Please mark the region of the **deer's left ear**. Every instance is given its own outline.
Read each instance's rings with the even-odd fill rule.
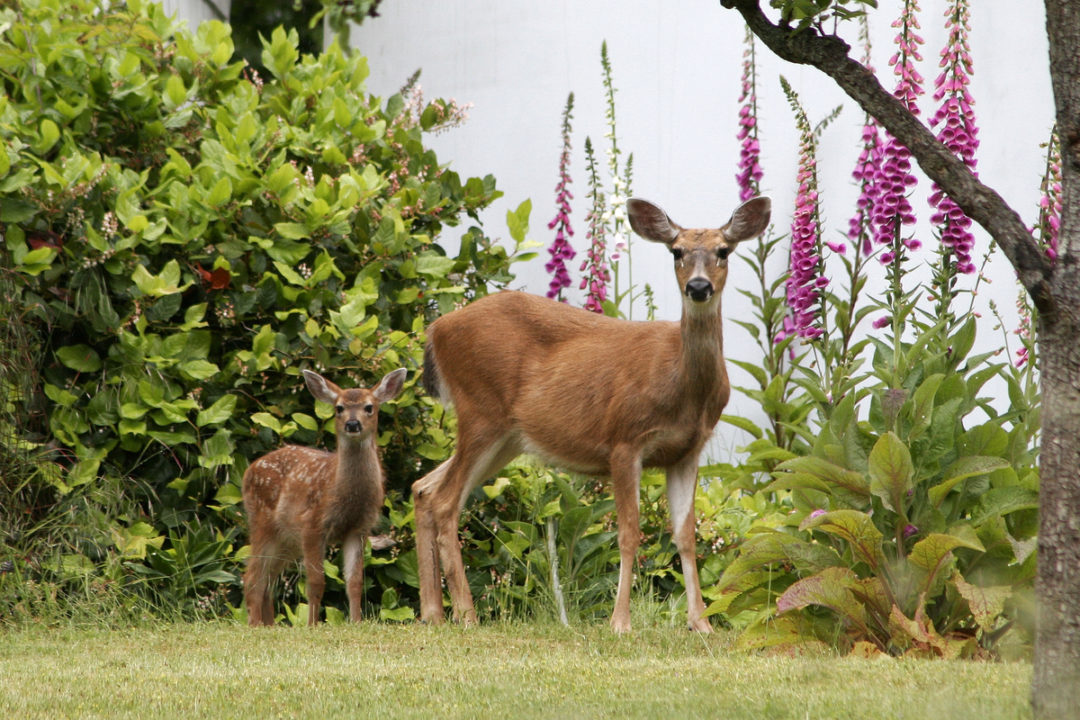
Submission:
[[[666,244],[672,243],[682,229],[679,225],[675,224],[662,209],[650,202],[637,198],[631,198],[626,203],[628,216],[632,229],[640,236],[645,239]]]
[[[340,392],[340,388],[319,374],[305,369],[303,373],[306,385],[315,398],[329,404],[334,404]]]
[[[757,197],[748,201],[736,209],[728,223],[721,229],[727,242],[736,243],[753,238],[761,234],[768,226],[771,215],[771,200],[766,197]]]
[[[373,392],[376,399],[381,403],[394,398],[401,392],[407,372],[406,368],[400,368],[387,374],[380,382]]]

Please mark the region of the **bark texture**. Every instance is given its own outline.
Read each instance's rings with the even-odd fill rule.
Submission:
[[[762,12],[758,0],[721,0],[722,6],[739,11],[753,33],[778,56],[790,62],[814,66],[833,79],[858,104],[909,149],[926,175],[944,189],[965,213],[985,229],[1008,258],[1039,311],[1038,332],[1040,370],[1043,394],[1043,444],[1040,459],[1040,524],[1037,588],[1039,611],[1037,625],[1032,700],[1036,719],[1075,717],[1080,704],[1080,266],[1080,113],[1080,3],[1075,0],[1045,0],[1051,81],[1054,90],[1056,119],[1062,148],[1063,205],[1057,261],[1051,263],[1020,218],[995,191],[982,183],[862,65],[849,57],[849,47],[842,39],[772,23]]]

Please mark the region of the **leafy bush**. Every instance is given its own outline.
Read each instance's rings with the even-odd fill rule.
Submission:
[[[492,177],[461,179],[423,145],[423,134],[462,120],[456,105],[406,92],[383,101],[365,92],[366,59],[333,46],[319,57],[299,56],[295,34],[278,29],[264,45],[263,61],[274,77],[264,80],[234,62],[228,26],[205,22],[194,35],[179,29],[157,4],[31,1],[0,10],[0,221],[3,263],[15,270],[14,312],[41,341],[42,397],[9,397],[26,421],[21,438],[48,450],[57,471],[35,477],[62,497],[93,497],[103,487],[123,498],[86,549],[67,548],[59,565],[102,564],[105,554],[124,559],[117,581],[173,576],[176,596],[192,597],[235,573],[240,478],[249,460],[286,440],[313,445],[330,440],[327,422],[313,409],[298,377],[301,366],[328,370],[343,384],[367,384],[397,366],[418,369],[426,320],[509,280],[512,257],[474,225],[463,234],[459,255],[450,258],[437,242],[442,229],[483,208],[499,195]],[[384,416],[379,439],[392,488],[402,489],[431,461],[445,458],[445,437],[410,382]],[[519,241],[527,224],[527,206],[512,216]]]

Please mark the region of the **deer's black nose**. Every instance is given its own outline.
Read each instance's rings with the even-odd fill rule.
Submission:
[[[713,293],[713,286],[711,282],[704,278],[694,278],[686,283],[685,293],[696,302],[703,302],[709,299]]]
[[[350,433],[357,433],[361,432],[362,428],[360,421],[356,420],[348,420],[345,424],[345,430]]]

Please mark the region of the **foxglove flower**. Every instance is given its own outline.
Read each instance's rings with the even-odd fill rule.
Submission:
[[[603,304],[607,297],[607,287],[611,279],[606,257],[606,228],[603,218],[605,211],[605,197],[600,186],[595,157],[591,141],[587,136],[585,143],[585,148],[590,187],[591,208],[586,217],[587,233],[590,245],[580,269],[584,274],[580,288],[586,291],[585,308],[594,312],[603,313]]]
[[[935,81],[934,99],[943,102],[930,121],[930,128],[939,128],[936,138],[962,159],[967,167],[974,171],[976,165],[975,152],[978,146],[977,131],[972,107],[974,103],[967,89],[973,68],[967,39],[970,13],[967,0],[955,0],[947,13],[946,26],[949,30],[949,39],[941,54],[940,66],[944,69]],[[971,258],[974,237],[970,230],[972,222],[955,203],[940,187],[934,184],[929,201],[936,211],[931,217],[931,222],[941,227],[941,241],[956,258],[956,272],[967,274],[973,273],[977,270]]]
[[[856,213],[850,220],[848,236],[858,251],[867,256],[872,250],[872,240],[871,219],[878,199],[879,191],[877,179],[881,171],[883,148],[879,126],[874,118],[867,113],[862,131],[862,147],[852,175],[860,190]],[[864,16],[862,20],[860,34],[864,49],[863,65],[873,73],[868,27]]]
[[[822,274],[824,264],[821,254],[820,212],[816,166],[816,138],[797,97],[784,80],[784,90],[795,113],[800,134],[800,143],[797,176],[798,187],[791,227],[791,242],[788,277],[786,283],[786,294],[794,332],[804,339],[812,340],[821,336],[820,317],[823,293],[829,281]]]
[[[556,230],[556,237],[548,249],[551,259],[544,267],[552,276],[547,294],[548,298],[558,298],[563,301],[562,290],[571,285],[571,280],[567,267],[567,262],[573,259],[577,254],[569,242],[574,233],[570,220],[572,194],[568,188],[571,181],[569,173],[571,142],[571,124],[574,95],[569,93],[563,115],[562,133],[563,147],[559,165],[559,181],[556,187],[556,197],[557,213],[547,227]]]
[[[880,169],[875,179],[877,200],[872,211],[876,242],[883,245],[893,245],[902,225],[915,224],[915,216],[907,195],[917,181],[912,172],[910,151],[890,135],[886,134]],[[919,26],[916,14],[919,10],[917,0],[905,0],[903,13],[893,26],[901,29],[896,38],[898,50],[889,61],[894,73],[899,79],[894,94],[914,116],[920,115],[917,100],[923,93],[922,87],[923,79],[913,64],[922,59],[919,48],[924,41],[917,33]],[[915,250],[922,244],[914,238],[906,238],[901,241],[906,249]],[[898,260],[893,252],[882,253],[881,260],[886,265]]]
[[[1043,248],[1051,262],[1057,260],[1058,250],[1058,239],[1062,206],[1062,175],[1061,166],[1062,162],[1060,140],[1056,126],[1048,144],[1046,170],[1041,185],[1042,195],[1040,201],[1039,219],[1035,231]]]
[[[743,54],[743,68],[739,116],[739,130],[737,137],[740,143],[740,156],[736,178],[739,189],[740,201],[748,201],[759,194],[759,184],[763,174],[760,164],[760,146],[758,137],[756,93],[756,68],[753,35],[748,28],[746,32],[746,48]]]

